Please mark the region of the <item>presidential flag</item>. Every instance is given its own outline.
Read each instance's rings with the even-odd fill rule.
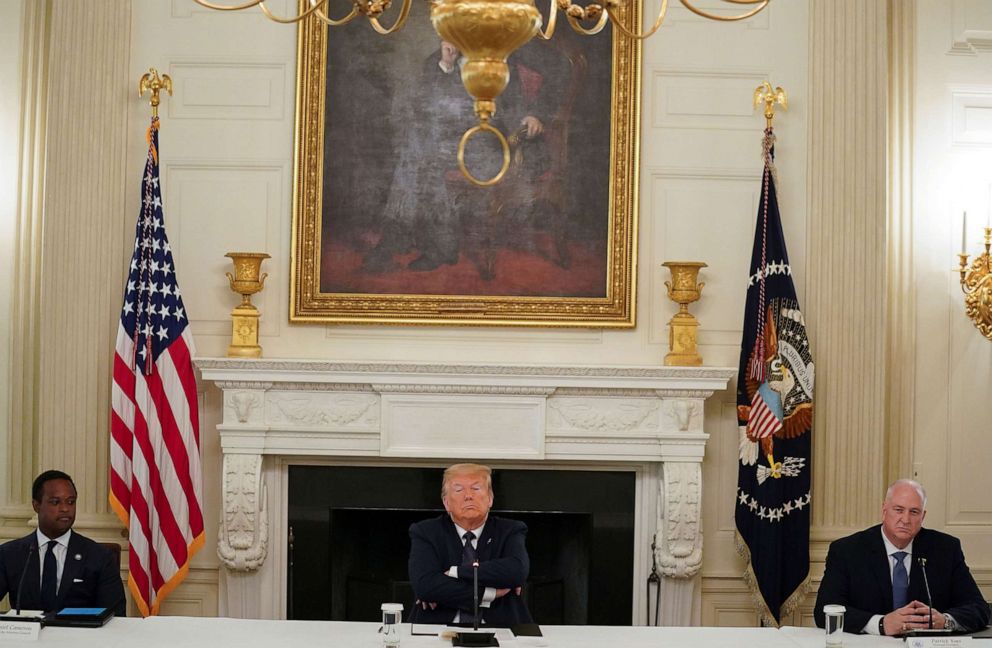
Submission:
[[[136,235],[117,333],[112,386],[110,504],[129,531],[129,589],[142,616],[158,614],[163,599],[185,578],[192,556],[203,546],[202,483],[196,387],[191,359],[195,352],[188,319],[176,278],[173,256],[165,230],[159,178],[158,143],[159,119],[153,116],[147,135],[149,148],[142,184],[142,204],[136,226]]]
[[[774,135],[770,127],[763,138],[764,170],[748,283],[737,388],[740,460],[736,506],[737,548],[747,561],[745,579],[752,590],[764,625],[778,626],[783,616],[790,614],[809,591],[810,465],[810,430],[813,418],[814,366],[804,320],[795,290],[781,223],[776,192],[777,173],[774,164]]]

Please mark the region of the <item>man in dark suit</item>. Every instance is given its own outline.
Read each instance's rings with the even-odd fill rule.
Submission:
[[[71,530],[75,517],[77,491],[71,478],[63,472],[51,470],[42,473],[34,480],[32,492],[33,507],[38,516],[38,530],[26,536],[0,545],[0,599],[9,592],[11,608],[54,611],[69,607],[109,607],[119,616],[125,615],[125,598],[118,564],[110,551],[91,540]],[[19,585],[22,594],[18,601]]]
[[[441,494],[447,514],[414,524],[410,527],[411,549],[409,560],[409,576],[417,600],[410,617],[411,621],[421,623],[473,623],[474,615],[473,562],[478,561],[479,602],[480,622],[490,625],[505,626],[533,621],[520,595],[529,571],[529,560],[525,545],[526,524],[488,515],[494,500],[490,468],[476,464],[456,464],[445,470]]]
[[[814,613],[817,626],[824,627],[823,605],[838,604],[846,607],[844,623],[846,631],[885,635],[896,635],[917,629],[934,628],[974,632],[989,623],[990,610],[965,562],[959,540],[950,535],[921,527],[926,511],[926,495],[921,485],[913,480],[898,480],[889,487],[882,508],[882,524],[832,542],[828,551],[824,576],[819,588]],[[927,602],[927,579],[932,597],[932,614]]]

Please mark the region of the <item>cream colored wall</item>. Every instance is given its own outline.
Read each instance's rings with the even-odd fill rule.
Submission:
[[[753,87],[766,78],[789,91],[791,109],[777,119],[781,205],[797,289],[804,307],[818,364],[814,470],[813,573],[819,574],[829,539],[873,522],[885,481],[908,470],[914,457],[932,493],[930,524],[962,534],[983,584],[992,584],[989,510],[978,497],[984,472],[966,458],[990,456],[981,421],[989,419],[982,386],[987,384],[989,345],[964,321],[950,268],[952,205],[932,205],[934,165],[917,165],[915,186],[906,179],[913,149],[894,148],[892,171],[886,176],[885,101],[893,101],[889,126],[937,156],[958,150],[930,135],[930,119],[952,105],[942,79],[962,79],[992,56],[986,51],[950,58],[936,41],[971,21],[980,46],[989,16],[979,1],[955,0],[951,17],[941,1],[921,4],[921,37],[913,40],[913,4],[894,0],[778,0],[749,23],[704,23],[676,4],[665,27],[644,46],[637,328],[626,332],[289,325],[287,316],[296,32],[249,12],[220,15],[183,0],[165,2],[102,0],[88,3],[18,3],[25,11],[20,75],[45,82],[17,91],[23,103],[50,108],[51,121],[18,158],[22,174],[19,197],[39,194],[35,165],[47,170],[44,242],[38,238],[41,199],[20,203],[12,221],[0,220],[0,247],[26,251],[0,279],[0,300],[10,294],[10,308],[0,312],[0,330],[13,352],[0,361],[0,413],[4,413],[0,539],[23,534],[31,522],[25,483],[38,467],[63,466],[82,482],[80,529],[104,539],[117,538],[118,524],[106,508],[108,370],[124,265],[133,235],[149,108],[133,94],[138,77],[152,65],[173,76],[176,94],[163,100],[161,142],[165,214],[200,355],[223,355],[229,335],[228,311],[236,303],[224,277],[230,249],[264,250],[271,254],[269,283],[257,302],[263,314],[262,341],[266,356],[375,360],[658,364],[667,349],[666,321],[676,309],[665,297],[661,261],[696,258],[708,262],[703,299],[692,308],[702,322],[700,340],[706,364],[736,366],[746,274],[760,179],[760,118],[749,108]],[[755,624],[733,542],[733,505],[737,465],[734,392],[710,399],[707,424],[713,433],[704,465],[705,556],[696,618],[705,625]],[[216,521],[219,516],[218,394],[201,393],[207,547],[194,561],[190,577],[163,606],[166,613],[209,615],[217,613]],[[0,115],[0,132],[44,121],[44,109]],[[808,622],[811,600],[791,621]],[[884,201],[887,188],[913,199]],[[290,0],[270,2],[276,12],[289,12]],[[885,44],[891,41],[896,53],[889,64]],[[94,86],[84,69],[99,69]]]
[[[917,378],[914,409],[914,469],[929,489],[927,523],[961,537],[967,558],[988,596],[992,599],[992,510],[987,495],[992,488],[988,462],[992,452],[989,421],[992,417],[992,402],[988,397],[992,376],[992,344],[979,333],[965,316],[956,268],[961,244],[962,211],[969,213],[968,250],[973,257],[981,248],[982,227],[992,224],[992,47],[992,6],[980,0],[927,1],[919,3],[916,47],[915,156],[913,206],[916,313],[919,341],[914,366]]]

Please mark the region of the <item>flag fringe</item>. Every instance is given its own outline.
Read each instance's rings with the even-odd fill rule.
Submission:
[[[735,531],[735,544],[738,552],[745,560],[747,565],[743,578],[751,593],[752,602],[759,615],[762,625],[766,627],[779,628],[781,624],[775,619],[761,593],[753,569],[749,548],[741,535],[739,531]],[[799,605],[812,590],[812,582],[808,569],[806,577],[786,599],[781,607],[780,616],[784,617],[792,614]]]
[[[187,577],[191,561],[195,554],[199,552],[205,544],[205,530],[190,542],[187,548],[187,560],[174,575],[156,591],[155,601],[150,609],[144,597],[145,595],[135,582],[128,567],[128,588],[132,595],[135,605],[143,617],[159,614],[161,604],[170,593]],[[125,528],[129,528],[129,518],[123,506],[111,492],[108,498],[111,507],[120,519]],[[127,550],[130,551],[130,543]]]
[[[129,529],[129,516],[123,505],[119,501],[112,491],[108,495],[109,504],[123,525],[125,529]]]
[[[188,547],[187,554],[187,560],[179,570],[165,583],[157,590],[154,604],[152,605],[151,614],[155,616],[159,614],[161,604],[172,591],[187,577],[191,561],[195,554],[201,550],[205,544],[205,530],[195,537]]]

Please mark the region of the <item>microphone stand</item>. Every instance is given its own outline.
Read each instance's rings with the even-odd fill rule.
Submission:
[[[933,619],[932,598],[927,577],[926,568],[927,559],[924,557],[919,557],[918,562],[921,568],[921,572],[923,576],[928,605],[929,619],[928,627],[931,631],[933,628]]]
[[[22,608],[22,596],[25,578],[30,568],[30,559],[32,554],[36,553],[37,547],[36,544],[29,545],[28,557],[25,562],[25,566],[22,572],[17,591],[17,595],[16,616],[20,617]]]
[[[20,598],[24,595],[24,582],[27,578],[28,572],[31,571],[31,556],[38,552],[38,545],[30,545],[28,548],[28,556],[24,563],[24,571],[21,572],[21,579],[17,584],[17,604],[14,609],[14,618],[19,621],[41,621],[41,619],[36,617],[29,617],[25,618],[21,616],[21,610],[24,606]],[[35,575],[39,571],[35,569]]]
[[[474,614],[473,621],[473,628],[475,631],[479,631],[479,605],[478,582],[479,560],[474,560],[472,564],[473,568]]]
[[[499,643],[495,636],[495,632],[479,632],[479,590],[478,586],[479,570],[479,562],[477,559],[472,561],[473,573],[473,606],[474,616],[472,633],[462,632],[457,633],[452,640],[452,645],[464,647],[479,648],[494,646],[498,647]]]
[[[929,610],[928,628],[912,630],[906,633],[905,636],[929,636],[951,632],[946,629],[933,629],[933,603],[926,570],[927,559],[923,557],[919,557],[917,561],[920,566],[925,588]]]

